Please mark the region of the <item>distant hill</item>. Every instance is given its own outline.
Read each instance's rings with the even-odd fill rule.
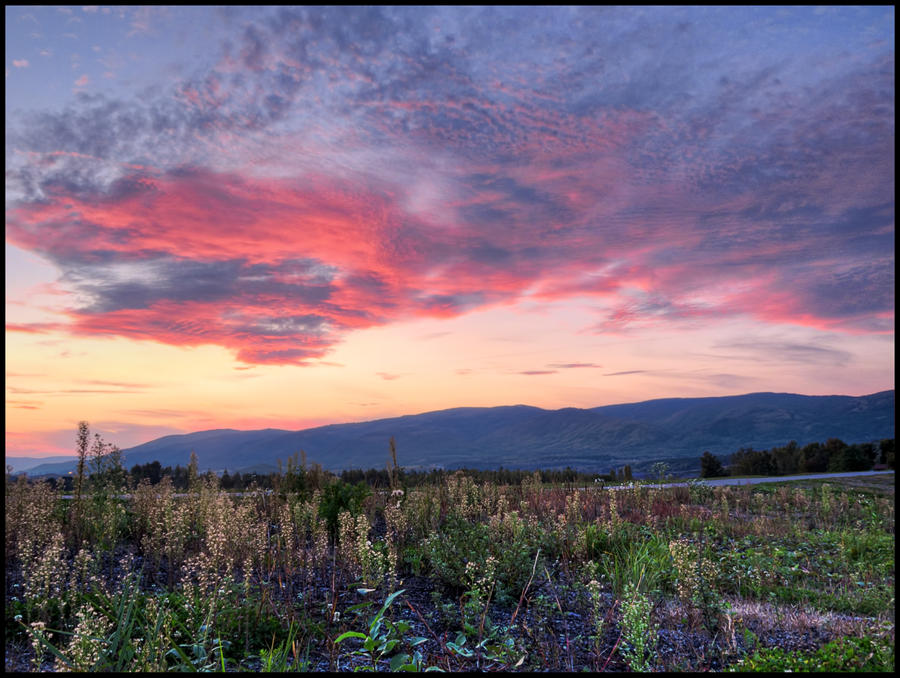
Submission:
[[[9,456],[5,457],[5,464],[12,467],[14,473],[19,473],[33,468],[40,465],[61,462],[71,463],[75,457],[72,455],[59,456],[37,457]]]
[[[724,457],[743,447],[766,449],[795,440],[801,445],[834,437],[847,443],[866,442],[894,437],[894,390],[860,397],[757,393],[735,396],[700,398],[673,398],[585,409],[569,408],[549,410],[522,405],[485,408],[459,408],[359,423],[338,424],[297,431],[270,429],[247,431],[224,429],[168,436],[124,450],[127,466],[158,460],[164,466],[187,465],[192,449],[197,454],[201,469],[232,471],[275,464],[304,449],[308,463],[318,462],[328,470],[383,468],[389,457],[389,437],[395,436],[400,464],[406,468],[566,468],[603,472],[628,463],[638,472],[658,461],[668,461],[674,470],[699,469],[699,458],[705,450]],[[30,469],[29,474],[66,473],[74,467],[70,464],[44,464]]]

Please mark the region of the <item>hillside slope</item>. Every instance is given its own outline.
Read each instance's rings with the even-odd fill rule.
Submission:
[[[187,465],[191,451],[196,451],[201,469],[238,470],[263,464],[274,465],[303,449],[309,463],[317,462],[327,469],[337,471],[348,468],[383,468],[389,456],[389,438],[395,437],[400,464],[408,468],[445,467],[498,468],[575,468],[602,472],[629,462],[637,471],[659,460],[671,461],[675,467],[688,467],[679,461],[695,463],[705,450],[725,457],[743,446],[763,450],[795,439],[800,445],[835,437],[851,444],[894,437],[894,390],[859,397],[760,393],[724,397],[663,399],[585,409],[569,408],[549,410],[522,405],[487,408],[459,408],[359,423],[338,424],[297,431],[270,429],[256,431],[216,430],[168,436],[125,450],[127,466],[158,460],[164,465]],[[66,473],[72,464],[46,464],[30,469],[29,474]]]

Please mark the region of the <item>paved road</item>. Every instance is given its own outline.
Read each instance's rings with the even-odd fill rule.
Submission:
[[[770,477],[738,478],[730,478],[700,479],[695,483],[710,486],[733,485],[748,485],[772,482],[781,482],[810,479],[825,480],[831,478],[879,475],[888,473],[893,474],[894,470],[885,470],[883,471],[869,471],[814,474]],[[678,486],[684,487],[689,486],[689,482],[680,482],[676,483],[656,484],[643,484],[642,487],[649,487],[658,488]],[[607,486],[607,489],[620,489],[624,486]]]

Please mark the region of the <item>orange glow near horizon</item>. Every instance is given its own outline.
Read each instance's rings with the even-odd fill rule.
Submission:
[[[327,424],[363,421],[462,406],[530,405],[544,408],[589,407],[667,397],[726,395],[765,390],[820,395],[834,394],[833,379],[815,363],[787,364],[773,355],[763,364],[759,352],[720,348],[741,329],[737,323],[723,322],[718,334],[694,328],[660,337],[651,332],[613,339],[579,331],[584,310],[578,306],[561,304],[528,311],[516,308],[473,313],[458,318],[413,321],[352,333],[320,362],[305,366],[241,366],[224,348],[212,346],[180,347],[120,338],[73,338],[58,334],[7,333],[7,455],[38,456],[73,454],[77,421],[86,420],[109,441],[126,448],[167,434],[221,428],[298,430]],[[881,373],[877,361],[858,360],[854,372],[858,381],[842,395],[860,395],[892,388],[891,373]],[[551,329],[537,340],[530,336],[536,315]],[[870,355],[877,354],[885,340],[869,336]],[[785,326],[772,335],[780,342],[793,328]],[[884,388],[867,386],[880,380]]]

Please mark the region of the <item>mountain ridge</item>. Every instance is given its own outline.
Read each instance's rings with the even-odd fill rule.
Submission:
[[[328,425],[295,431],[270,429],[243,431],[229,428],[170,435],[123,450],[127,467],[159,460],[162,465],[187,465],[191,451],[196,451],[201,469],[238,471],[264,464],[272,465],[304,449],[309,463],[317,463],[334,472],[350,468],[382,468],[389,457],[389,437],[395,437],[400,464],[407,468],[499,468],[561,468],[566,466],[602,472],[627,463],[637,470],[659,461],[671,462],[675,467],[697,464],[704,451],[727,456],[743,447],[765,449],[795,440],[801,445],[837,437],[850,444],[894,437],[894,390],[862,396],[809,396],[798,394],[763,392],[730,396],[660,399],[582,409],[570,407],[552,410],[526,405],[487,407],[460,407],[368,421]],[[46,464],[32,468],[29,474],[67,473],[72,464]]]

